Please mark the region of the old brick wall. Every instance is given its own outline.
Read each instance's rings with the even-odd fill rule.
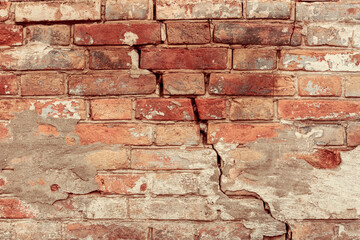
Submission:
[[[360,239],[360,139],[360,1],[243,0],[14,0],[0,2],[0,199],[0,239],[62,239],[233,240],[240,239],[349,240]]]

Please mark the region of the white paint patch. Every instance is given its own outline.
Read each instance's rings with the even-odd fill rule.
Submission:
[[[121,42],[122,40],[122,43],[127,45],[132,46],[136,43],[139,38],[138,35],[132,32],[126,32],[124,35],[124,39],[120,39]]]

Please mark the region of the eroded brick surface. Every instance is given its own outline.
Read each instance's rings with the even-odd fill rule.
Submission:
[[[359,49],[360,45],[359,2],[354,0],[275,0],[13,0],[0,2],[0,239],[14,239],[65,240],[69,239],[209,240],[360,240],[359,224],[360,106]]]

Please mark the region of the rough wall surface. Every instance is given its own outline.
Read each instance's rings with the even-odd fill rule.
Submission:
[[[227,240],[250,239],[270,240],[291,239],[360,240],[360,146],[360,38],[360,1],[291,0],[66,0],[60,1],[14,0],[0,2],[0,168],[0,239],[52,239]]]

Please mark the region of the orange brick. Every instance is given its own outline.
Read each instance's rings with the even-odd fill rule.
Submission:
[[[199,144],[201,140],[200,132],[200,128],[198,125],[194,124],[176,124],[172,125],[159,125],[157,126],[156,135],[156,139],[155,143],[158,145],[199,145]]]
[[[124,120],[128,120],[132,118],[132,103],[131,99],[96,99],[90,101],[91,109],[91,116],[93,120],[108,120],[115,119]]]
[[[302,96],[340,96],[342,91],[341,84],[341,78],[336,76],[310,75],[309,76],[305,75],[306,76],[302,76],[298,77],[299,91],[299,95]]]
[[[17,79],[16,75],[0,75],[0,95],[14,95],[18,94],[18,88]]]
[[[273,99],[267,98],[243,98],[239,99],[235,99],[231,102],[230,113],[230,119],[233,120],[269,120],[273,118],[274,114],[274,110]]]
[[[196,106],[198,110],[199,116],[200,119],[209,120],[223,119],[226,118],[226,100],[224,99],[218,99],[212,98],[208,99],[202,98],[198,98],[196,99],[195,100]]]
[[[51,95],[63,95],[65,92],[64,75],[55,73],[37,73],[35,74],[27,74],[21,76],[21,95],[27,96],[28,95],[44,95],[42,96]]]

